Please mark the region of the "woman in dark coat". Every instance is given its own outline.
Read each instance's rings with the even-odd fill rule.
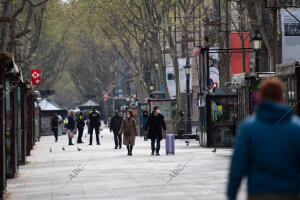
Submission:
[[[145,127],[145,129],[148,133],[148,138],[151,139],[151,147],[152,151],[151,155],[154,155],[155,149],[156,151],[156,155],[160,156],[159,152],[160,148],[160,142],[162,139],[162,130],[166,131],[166,127],[164,119],[164,116],[161,114],[158,106],[155,106],[152,113],[149,117],[149,118]],[[156,146],[155,148],[155,144],[156,142]]]
[[[123,144],[127,146],[128,154],[128,156],[132,156],[132,150],[135,143],[135,137],[138,136],[136,122],[131,111],[127,111],[126,117],[122,122],[121,128],[119,132],[119,134],[123,134]]]

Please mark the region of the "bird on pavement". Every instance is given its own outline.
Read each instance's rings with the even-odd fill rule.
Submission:
[[[81,150],[78,146],[77,150],[79,151],[83,150],[82,149]]]
[[[65,151],[65,149],[66,148],[62,147],[62,150]]]
[[[52,148],[50,148],[49,152],[50,150],[50,154],[52,152]]]
[[[216,148],[211,152],[216,153],[217,149]]]

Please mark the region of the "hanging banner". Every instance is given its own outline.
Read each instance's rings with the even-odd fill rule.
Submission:
[[[299,7],[294,9],[288,9],[290,13],[288,13],[285,9],[281,9],[282,31],[282,62],[285,63],[289,63],[295,61],[300,61],[300,53],[299,55],[300,47],[300,24],[295,17],[299,19],[300,21],[300,11]]]
[[[241,49],[242,47],[242,39],[239,34],[243,35],[241,34],[243,33],[233,32],[231,34],[231,49],[240,49],[242,50],[238,50],[232,51],[232,72],[233,76],[235,74],[243,73],[243,50]],[[245,56],[246,73],[250,73],[250,54],[249,50],[244,50],[246,51]],[[250,48],[250,36],[248,32],[244,32],[243,36],[244,40],[244,47],[246,48]]]
[[[41,84],[41,71],[39,70],[31,70],[31,81],[33,85],[37,85]]]

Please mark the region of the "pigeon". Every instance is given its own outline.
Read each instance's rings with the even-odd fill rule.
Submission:
[[[211,152],[216,153],[217,149],[216,148]]]
[[[81,150],[78,146],[77,150],[79,151],[83,150],[82,149]]]
[[[62,150],[65,151],[65,149],[66,148],[62,147]]]
[[[49,152],[50,150],[50,154],[52,152],[52,148],[50,148]]]

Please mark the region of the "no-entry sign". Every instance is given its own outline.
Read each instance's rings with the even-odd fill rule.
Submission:
[[[31,81],[33,85],[37,85],[41,84],[41,74],[40,70],[31,70]]]

